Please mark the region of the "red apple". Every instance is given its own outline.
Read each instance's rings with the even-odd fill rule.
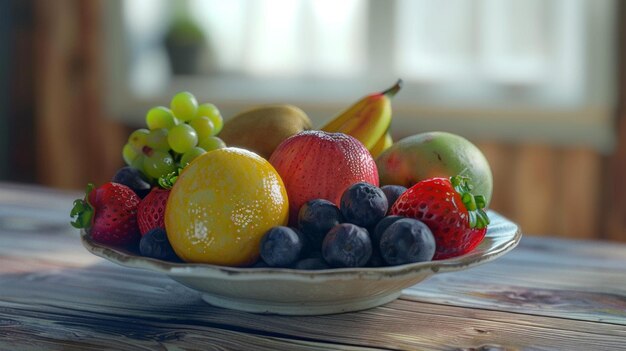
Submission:
[[[342,194],[346,188],[357,182],[367,182],[377,186],[379,182],[377,167],[370,153],[361,142],[351,136],[341,133],[329,133],[321,131],[304,131],[286,139],[276,148],[269,160],[281,176],[288,193],[290,212],[290,223],[295,225],[300,207],[307,201],[320,198],[328,200],[338,205]]]

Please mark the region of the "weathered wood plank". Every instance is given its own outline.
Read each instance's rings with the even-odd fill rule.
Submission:
[[[521,224],[525,233],[531,233],[535,235],[548,235],[556,233],[553,219],[555,209],[558,209],[557,184],[557,179],[552,175],[557,172],[555,148],[545,145],[538,144],[519,147],[515,156],[517,159],[514,165],[514,175],[510,182],[508,193],[513,203],[514,210],[512,217]]]
[[[113,336],[125,342],[130,339],[149,350],[155,341],[161,341],[160,334],[179,330],[182,335],[192,332],[203,335],[216,333],[214,329],[232,330],[248,334],[301,339],[315,343],[326,342],[342,345],[358,345],[394,349],[469,349],[489,345],[519,349],[618,350],[626,341],[626,331],[623,327],[607,324],[574,321],[560,318],[547,318],[415,302],[406,300],[399,300],[383,307],[361,312],[329,316],[309,317],[293,317],[254,315],[210,307],[201,302],[181,304],[170,296],[155,296],[159,293],[148,291],[143,297],[153,301],[149,304],[128,303],[125,298],[119,300],[98,298],[72,295],[72,300],[60,304],[39,298],[22,302],[0,301],[0,315],[3,320],[12,320],[29,329],[38,327],[36,323],[45,323],[41,328],[43,333],[61,332],[60,341],[77,334],[91,342],[98,341],[105,343]],[[222,336],[229,342],[231,335],[227,334]],[[185,345],[184,339],[180,338],[181,345]],[[119,345],[114,345],[120,349],[127,349]]]
[[[618,234],[616,230],[625,221],[611,208],[618,207],[623,202],[620,197],[606,191],[603,184],[607,183],[603,177],[604,160],[602,155],[590,148],[581,146],[561,147],[546,144],[530,143],[515,145],[500,141],[477,141],[477,146],[483,151],[491,166],[494,178],[494,192],[492,207],[508,217],[518,221],[528,235],[555,236],[571,238],[605,238],[603,231],[602,221],[610,211],[613,219],[608,222],[608,229],[614,233],[609,238],[623,241],[626,237]],[[621,181],[621,177],[617,182],[613,182],[611,189],[616,189],[618,193],[623,186],[617,186]],[[619,169],[618,163],[614,163],[614,168]],[[601,208],[600,204],[607,205]]]
[[[501,142],[489,142],[483,141],[476,144],[483,153],[491,166],[493,178],[493,190],[492,199],[490,207],[491,208],[506,216],[510,216],[514,215],[515,201],[515,197],[511,195],[511,182],[515,177],[515,171],[514,166],[517,158],[510,156],[515,154],[515,146],[506,144]]]
[[[559,198],[558,211],[550,210],[557,224],[555,230],[561,237],[576,238],[601,238],[600,218],[604,210],[601,205],[603,180],[601,174],[602,160],[596,151],[585,148],[573,148],[561,151],[561,166],[559,172],[553,176],[558,177]]]
[[[497,262],[522,261],[526,264],[540,264],[546,267],[561,266],[569,267],[573,270],[584,269],[596,269],[626,270],[626,245],[621,243],[597,241],[564,239],[523,237],[519,246],[510,253],[500,259]]]
[[[360,345],[386,347],[385,335],[393,335],[401,340],[395,345],[399,348],[422,348],[438,344],[450,346],[441,335],[440,339],[416,340],[415,331],[420,331],[419,335],[432,335],[428,327],[433,324],[445,325],[447,329],[467,336],[465,329],[454,329],[476,324],[479,330],[506,330],[511,327],[520,330],[530,325],[556,329],[545,333],[533,342],[560,348],[555,344],[545,344],[544,336],[564,333],[578,345],[579,339],[590,340],[609,349],[613,346],[586,334],[591,332],[613,338],[624,338],[624,316],[613,316],[617,325],[576,321],[567,319],[590,317],[571,310],[572,304],[554,303],[551,297],[543,298],[538,295],[536,300],[530,302],[513,298],[509,303],[487,293],[493,287],[475,284],[490,275],[476,272],[496,264],[485,265],[466,272],[470,282],[466,284],[463,272],[439,275],[432,279],[447,278],[434,284],[430,303],[419,303],[408,297],[382,308],[405,309],[407,314],[396,312],[382,312],[377,309],[356,314],[297,318],[270,316],[252,316],[244,313],[213,308],[201,301],[198,294],[158,274],[127,269],[104,262],[88,267],[38,271],[25,274],[6,274],[0,276],[0,306],[11,307],[20,304],[42,313],[58,309],[81,316],[90,313],[107,315],[112,314],[137,319],[176,320],[176,323],[205,323],[224,324],[222,328],[245,328],[262,332],[279,332],[300,338],[322,335],[324,340],[329,339],[327,328],[337,332],[330,340],[337,343],[357,344],[362,336],[368,340]],[[539,314],[554,305],[563,318],[538,317],[529,314]],[[495,311],[482,311],[474,307],[511,310],[511,304],[520,308],[521,314],[512,314]],[[509,340],[509,346],[526,339],[507,334],[503,339]],[[416,286],[422,295],[429,282]],[[476,347],[483,344],[455,344],[459,347]],[[495,316],[500,316],[498,322],[506,325],[491,325]],[[506,276],[497,276],[495,280],[504,279],[502,286],[508,285]],[[369,330],[375,325],[386,325],[382,330]],[[442,304],[471,306],[471,308],[461,308]],[[525,330],[526,335],[535,335],[533,330]],[[502,339],[484,340],[493,344]],[[564,348],[575,344],[559,345]],[[519,322],[523,326],[510,326]],[[369,337],[379,338],[372,342]],[[428,323],[417,322],[427,319]],[[591,300],[597,296],[591,293]]]
[[[293,338],[284,338],[275,333],[256,333],[245,330],[229,330],[208,325],[199,325],[161,321],[142,320],[136,317],[125,316],[121,317],[105,313],[94,313],[75,311],[68,313],[64,310],[51,308],[43,312],[32,311],[27,305],[25,309],[0,307],[0,350],[115,350],[119,351],[152,350],[280,350],[288,351],[297,350],[317,351],[324,350],[344,350],[363,351],[384,349],[337,344]]]
[[[406,294],[423,301],[463,306],[473,306],[492,309],[593,321],[625,323],[624,314],[626,307],[626,288],[622,272],[609,270],[605,271],[585,269],[566,269],[561,266],[552,267],[547,273],[545,266],[511,262],[502,258],[501,262],[489,264],[463,272],[437,275],[422,283],[406,290]],[[50,261],[26,260],[17,257],[10,257],[6,259],[0,258],[0,266],[4,272],[23,273],[33,273],[25,275],[29,280],[41,280],[35,282],[47,290],[56,289],[58,285],[53,282],[57,279],[75,280],[79,284],[89,284],[89,278],[111,279],[113,284],[117,281],[140,281],[147,285],[169,283],[164,286],[177,284],[157,274],[134,270],[127,270],[106,264],[89,267],[86,274],[76,269],[63,269],[73,267],[81,268],[84,264],[72,265]],[[2,281],[9,286],[14,286],[18,289],[30,289],[33,284],[22,286],[9,276]],[[556,280],[556,275],[568,278]],[[68,285],[63,285],[60,289],[65,289]],[[132,288],[128,295],[133,295]]]
[[[524,238],[518,248],[495,262],[462,272],[435,275],[424,282],[405,290],[405,295],[409,298],[425,302],[508,311],[519,313],[612,323],[626,325],[626,245],[580,241],[558,240],[550,240],[535,238]]]
[[[476,281],[446,281],[437,277],[423,284],[407,289],[404,293],[404,298],[427,303],[433,303],[484,309],[488,310],[513,312],[527,315],[546,316],[596,322],[620,324],[623,329],[626,325],[626,298],[623,292],[601,292],[597,291],[589,292],[577,290],[557,289],[550,286],[541,288],[528,287],[524,285],[509,283],[499,284],[491,281],[485,282],[482,289],[472,288],[468,285]]]
[[[119,153],[119,147],[127,136],[122,125],[111,118],[106,118],[102,98],[104,63],[101,42],[101,26],[99,13],[102,7],[100,2],[62,0],[53,2],[45,1],[33,1],[37,24],[32,40],[35,44],[37,54],[32,68],[37,78],[35,100],[37,119],[35,126],[37,149],[37,181],[55,187],[72,188],[83,187],[89,180],[100,184],[106,182],[123,163]]]

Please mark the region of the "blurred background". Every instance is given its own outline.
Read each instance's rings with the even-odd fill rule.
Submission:
[[[104,183],[123,163],[120,150],[131,130],[143,126],[146,111],[154,105],[167,105],[173,93],[187,89],[202,101],[217,104],[225,118],[256,105],[272,103],[291,103],[303,109],[318,127],[363,96],[388,87],[401,77],[406,85],[394,99],[392,131],[395,140],[419,132],[439,130],[461,134],[481,147],[493,169],[495,185],[492,208],[520,223],[525,234],[626,241],[626,120],[623,103],[626,91],[625,5],[615,0],[199,0],[121,0],[99,1],[61,0],[0,0],[0,181],[37,184],[64,189],[82,189],[87,182]]]

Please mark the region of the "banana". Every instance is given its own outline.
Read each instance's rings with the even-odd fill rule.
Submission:
[[[381,139],[385,139],[385,135],[390,126],[392,113],[391,106],[391,99],[401,88],[402,84],[402,80],[398,80],[394,86],[382,92],[369,95],[363,98],[354,104],[325,125],[320,130],[328,132],[341,132],[352,136],[361,141],[370,152]]]
[[[370,151],[371,155],[375,159],[385,150],[393,145],[393,140],[389,132],[387,131],[379,140],[373,147]]]

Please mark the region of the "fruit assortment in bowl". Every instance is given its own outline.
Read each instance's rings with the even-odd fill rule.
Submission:
[[[480,150],[461,136],[437,132],[424,133],[393,143],[389,133],[391,118],[391,98],[400,90],[400,81],[390,89],[364,97],[318,130],[311,130],[311,122],[303,111],[290,105],[263,106],[223,121],[218,108],[211,104],[199,104],[190,92],[176,94],[168,107],[154,107],[146,115],[147,128],[134,131],[121,151],[126,165],[112,177],[112,181],[96,188],[90,184],[84,199],[76,200],[71,214],[74,226],[82,229],[83,245],[95,254],[126,266],[160,271],[183,284],[203,292],[205,300],[216,305],[249,311],[294,314],[321,314],[369,308],[395,299],[402,289],[438,271],[462,269],[499,256],[516,246],[521,234],[515,225],[486,208],[492,192],[491,170]],[[249,127],[252,120],[264,126],[260,132]]]

